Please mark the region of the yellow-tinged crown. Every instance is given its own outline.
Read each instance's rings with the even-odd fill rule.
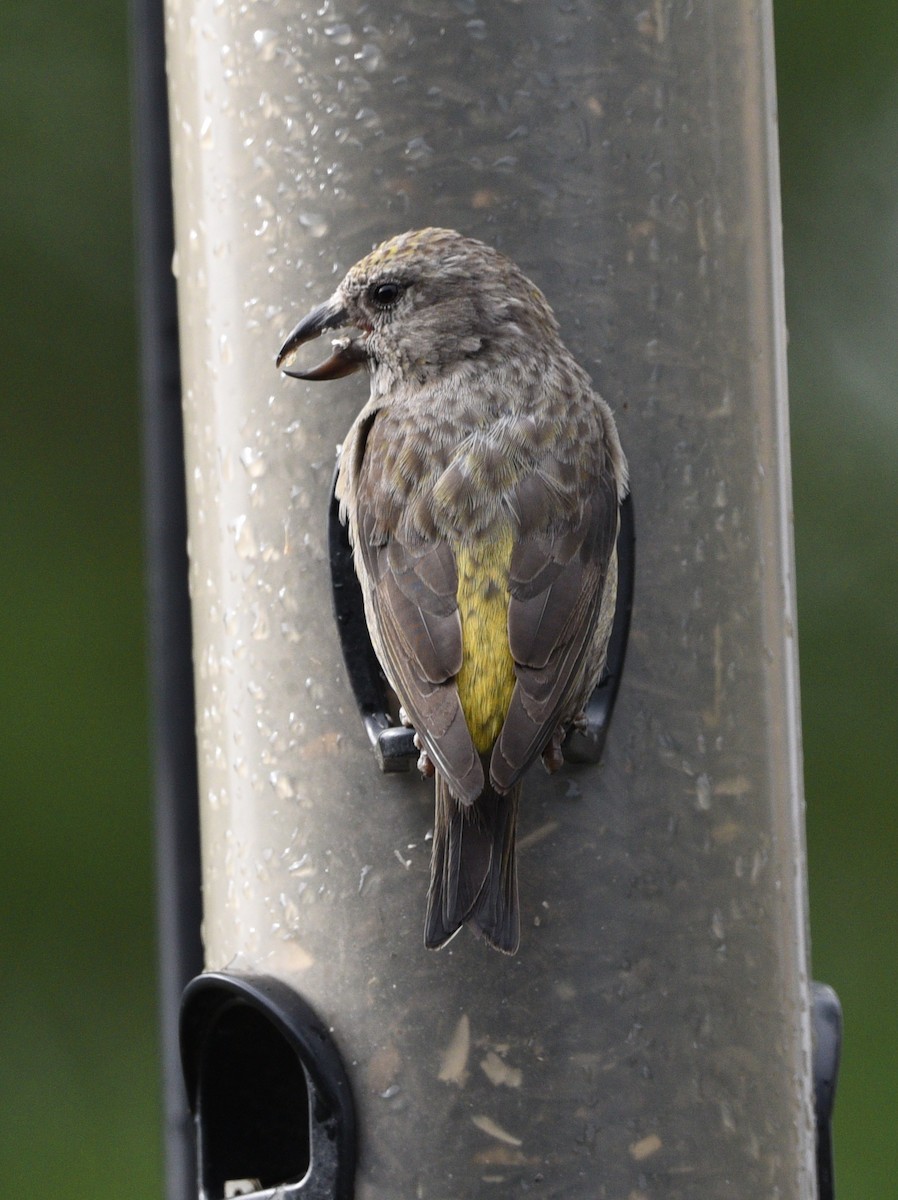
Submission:
[[[381,243],[355,265],[354,272],[365,274],[375,271],[391,263],[398,264],[415,255],[437,251],[454,242],[457,243],[465,240],[457,231],[433,227],[428,227],[424,229],[409,231],[395,236]]]

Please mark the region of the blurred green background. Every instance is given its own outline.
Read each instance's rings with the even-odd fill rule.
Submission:
[[[0,745],[5,815],[0,934],[7,981],[0,1024],[0,1184],[6,1196],[162,1196],[156,1059],[153,915],[130,173],[126,10],[118,0],[77,5],[37,0],[29,5],[4,4],[0,17],[2,326],[3,399],[0,420],[0,554]],[[894,0],[780,0],[776,7],[806,777],[814,974],[837,987],[846,1011],[846,1039],[835,1132],[840,1198],[894,1195],[898,887],[895,769],[898,582],[895,551],[898,406],[898,22]]]

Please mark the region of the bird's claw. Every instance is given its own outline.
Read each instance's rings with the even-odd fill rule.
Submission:
[[[554,733],[541,755],[543,763],[548,773],[555,773],[565,764],[562,752],[562,741],[563,735],[560,727]]]
[[[575,732],[580,733],[586,733],[589,726],[589,720],[584,709],[570,722],[570,729]]]
[[[435,768],[426,750],[421,749],[417,762],[417,766],[423,778],[428,779],[433,777],[435,773]]]

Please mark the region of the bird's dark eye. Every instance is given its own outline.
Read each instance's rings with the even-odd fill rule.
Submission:
[[[378,307],[385,309],[393,306],[398,300],[403,290],[403,285],[393,279],[371,285],[368,290],[369,300]]]

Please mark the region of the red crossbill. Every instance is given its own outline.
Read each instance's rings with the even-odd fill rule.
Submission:
[[[619,506],[627,488],[627,467],[612,414],[561,341],[558,324],[543,294],[511,261],[483,243],[449,230],[429,228],[388,239],[350,269],[332,296],[297,324],[277,357],[279,367],[303,344],[328,329],[350,328],[324,363],[309,372],[287,372],[303,379],[333,379],[366,367],[371,396],[355,420],[342,447],[337,490],[349,531],[373,647],[421,742],[423,768],[435,770],[436,812],[424,943],[440,948],[465,924],[501,951],[515,953],[520,933],[515,847],[516,816],[522,776],[537,756],[557,766],[563,736],[582,711],[603,670],[616,601]]]

